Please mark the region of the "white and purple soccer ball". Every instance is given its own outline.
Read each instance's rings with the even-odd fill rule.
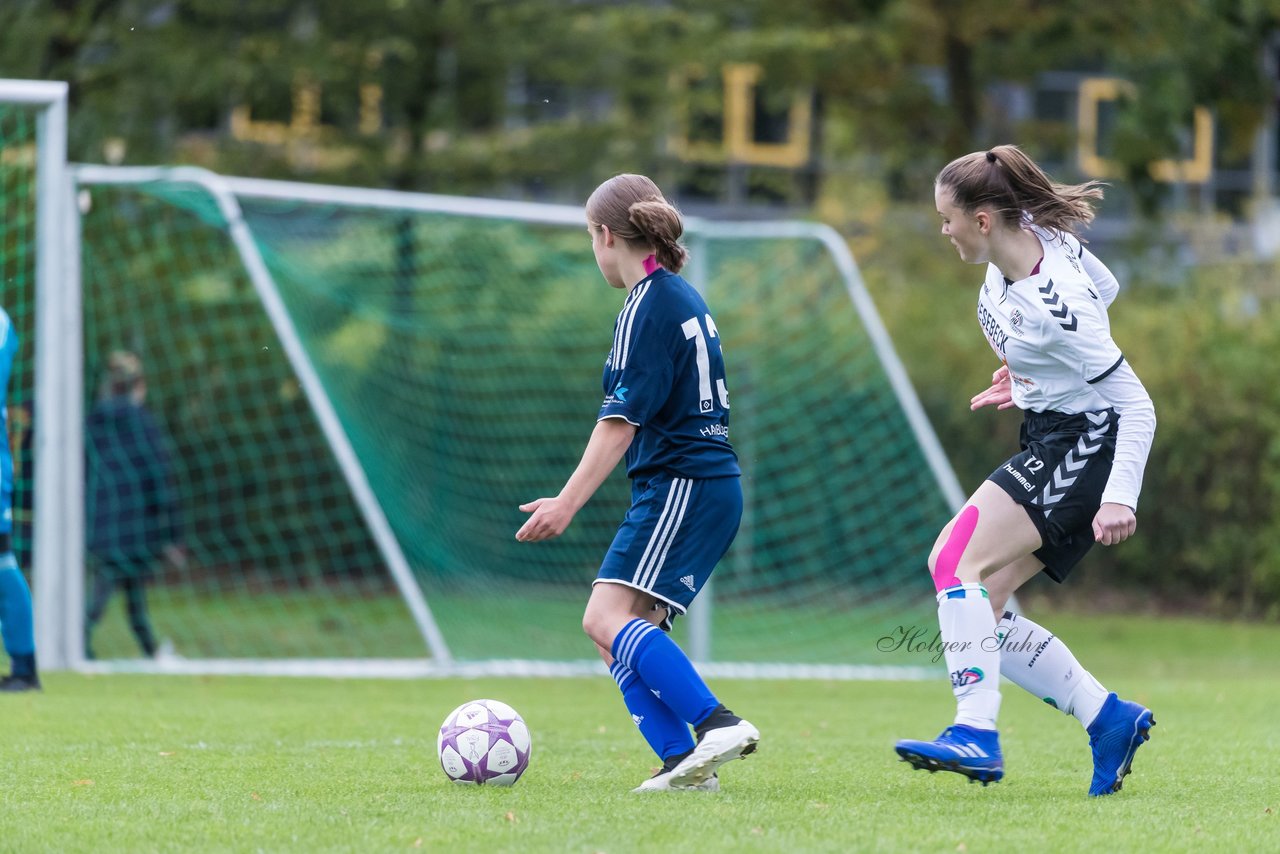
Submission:
[[[522,717],[509,705],[496,700],[482,699],[464,703],[449,714],[440,728],[438,740],[438,752],[442,768],[450,779],[457,783],[504,786],[513,785],[528,767],[531,749],[530,733]]]

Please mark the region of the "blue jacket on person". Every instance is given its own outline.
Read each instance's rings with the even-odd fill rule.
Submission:
[[[158,557],[165,546],[177,542],[180,532],[169,457],[163,432],[151,412],[125,395],[100,400],[92,409],[86,423],[87,511],[87,548],[92,555],[113,564],[133,564],[137,572],[145,572],[147,563]]]

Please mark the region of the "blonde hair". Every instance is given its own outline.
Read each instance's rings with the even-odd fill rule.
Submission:
[[[100,392],[106,396],[117,396],[131,393],[144,379],[142,363],[137,355],[129,351],[117,350],[108,355]]]
[[[645,176],[634,174],[620,174],[602,183],[592,194],[586,204],[587,219],[593,228],[607,226],[613,234],[623,239],[630,247],[647,246],[652,248],[659,264],[673,272],[678,272],[687,263],[689,254],[679,240],[683,233],[683,222],[679,211],[667,201],[655,183]]]
[[[1036,225],[1065,233],[1077,234],[1078,229],[1089,224],[1094,218],[1093,202],[1103,198],[1102,182],[1093,181],[1073,186],[1054,182],[1031,158],[1015,145],[1001,145],[986,151],[974,152],[954,160],[941,170],[934,183],[951,191],[956,206],[968,214],[982,207],[991,207],[1006,226],[1019,227],[1027,216]]]

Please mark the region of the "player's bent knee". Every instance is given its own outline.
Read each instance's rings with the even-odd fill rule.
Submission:
[[[617,585],[597,584],[583,614],[582,625],[584,631],[600,648],[609,649],[618,632],[630,621],[639,618],[660,626],[666,614],[665,605],[651,596]],[[656,605],[663,605],[663,609],[656,609]]]
[[[587,636],[602,648],[610,648],[614,638],[624,625],[635,617],[623,610],[617,611],[591,602],[584,613],[582,627]]]
[[[589,606],[583,615],[582,626],[584,633],[598,645],[596,646],[605,647],[609,645],[601,641],[600,636],[602,632],[604,621],[598,611]]]

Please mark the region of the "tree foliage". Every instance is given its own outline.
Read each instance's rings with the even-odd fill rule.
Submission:
[[[1145,163],[1176,151],[1193,104],[1215,104],[1239,140],[1260,120],[1270,85],[1259,57],[1276,25],[1280,3],[1233,0],[1139,0],[1119,6],[1035,0],[819,0],[801,5],[754,0],[677,0],[619,3],[596,0],[381,0],[360,4],[330,0],[9,0],[0,6],[0,71],[8,76],[69,80],[74,94],[72,157],[95,162],[111,156],[108,141],[122,139],[127,163],[193,159],[227,171],[303,177],[442,191],[577,197],[589,176],[622,169],[684,170],[664,144],[687,93],[672,85],[672,75],[695,63],[713,73],[727,61],[763,65],[772,91],[794,86],[812,91],[820,110],[820,173],[870,163],[879,177],[908,187],[955,154],[1001,141],[984,121],[983,94],[993,81],[1028,81],[1047,70],[1100,70],[1129,78],[1142,95],[1124,106],[1114,147],[1132,181],[1145,182]],[[309,144],[341,147],[351,155],[334,161],[291,156],[287,148],[234,140],[228,132],[233,108],[250,104],[257,115],[288,122],[298,82],[318,84],[325,137]],[[366,85],[380,86],[380,127],[361,130],[360,91]]]

